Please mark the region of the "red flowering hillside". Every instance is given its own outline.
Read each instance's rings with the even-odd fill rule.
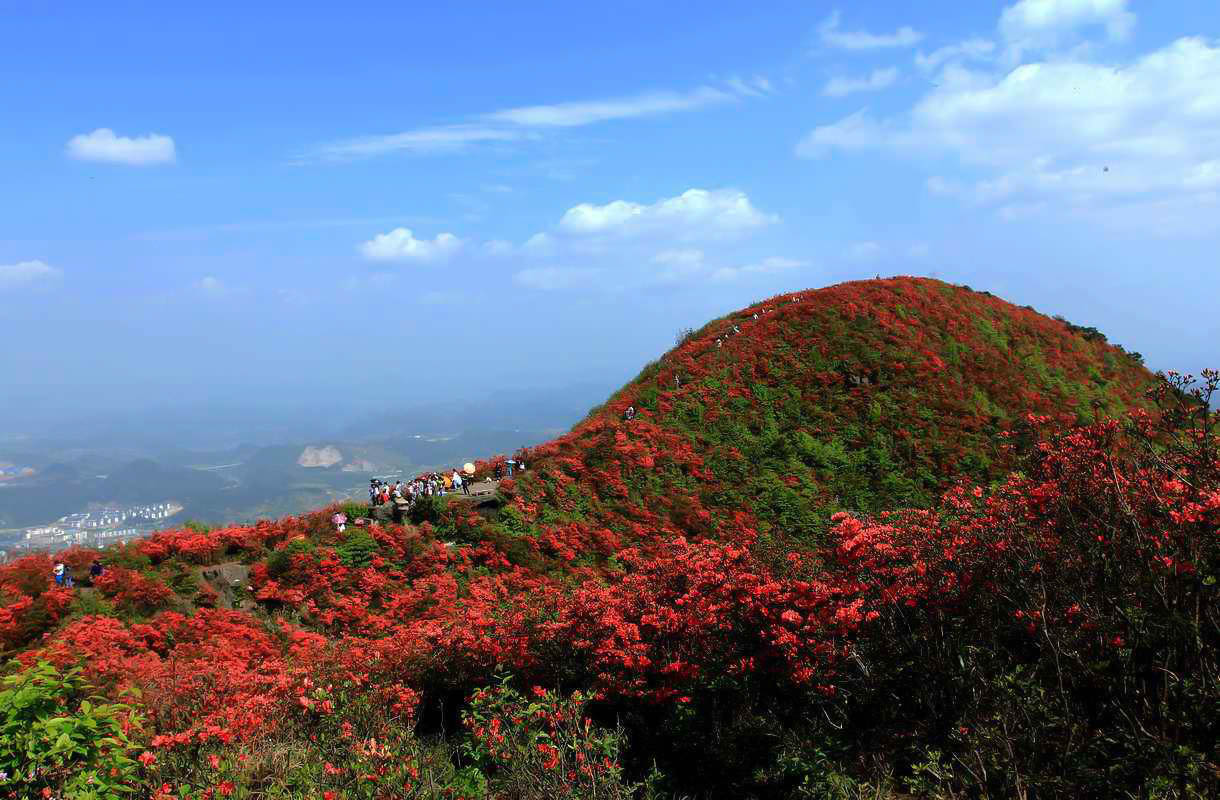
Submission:
[[[955,479],[964,477],[985,483],[1004,477],[1013,462],[999,434],[1022,426],[1025,414],[1048,415],[1069,425],[1121,413],[1139,403],[1152,378],[1137,356],[1105,342],[1105,336],[971,290],[930,279],[899,278],[849,283],[770,299],[711,323],[690,335],[568,434],[529,453],[528,472],[502,493],[514,504],[504,524],[552,543],[551,552],[570,560],[605,550],[606,529],[630,541],[651,537],[657,528],[688,535],[713,535],[743,522],[793,538],[821,539],[836,511],[870,511],[930,504]]]
[[[1214,797],[1220,789],[1220,595],[1220,418],[1210,409],[1220,377],[1156,379],[1098,335],[939,281],[906,279],[852,284],[768,301],[696,332],[567,436],[524,455],[528,468],[477,507],[457,496],[417,506],[413,525],[376,521],[357,503],[345,509],[360,524],[336,531],[328,510],[251,526],[165,532],[118,548],[60,553],[78,576],[99,555],[107,572],[84,589],[53,589],[50,555],[0,565],[0,643],[13,660],[0,695],[0,796],[82,798],[483,798]]]

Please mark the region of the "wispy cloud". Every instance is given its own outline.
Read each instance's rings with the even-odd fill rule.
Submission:
[[[784,257],[768,257],[761,261],[736,267],[722,267],[711,274],[712,280],[719,282],[728,282],[752,275],[762,275],[786,272],[805,266],[807,262]]]
[[[417,154],[429,154],[458,151],[475,144],[517,141],[527,136],[523,131],[485,125],[465,124],[423,128],[394,134],[363,136],[320,145],[302,154],[304,160],[347,161],[398,152]]]
[[[880,49],[912,47],[922,41],[924,35],[908,26],[901,27],[892,33],[877,34],[865,31],[845,31],[840,29],[841,14],[836,9],[821,24],[818,29],[819,36],[823,44],[830,47],[852,51],[863,51]]]
[[[822,91],[823,95],[831,97],[842,97],[852,94],[863,92],[879,91],[891,86],[897,81],[899,74],[897,68],[890,68],[878,69],[866,76],[858,78],[842,77],[836,77],[830,80],[824,87]]]
[[[732,78],[719,87],[706,85],[687,91],[661,90],[614,98],[512,107],[476,115],[466,122],[447,125],[424,127],[393,134],[362,136],[325,143],[308,149],[296,159],[301,162],[323,161],[342,162],[394,153],[433,154],[457,152],[474,146],[501,143],[512,143],[538,138],[546,130],[582,127],[600,123],[694,111],[738,101],[748,97],[763,97],[773,92],[770,82],[762,75],[750,79]]]
[[[961,42],[941,47],[926,55],[921,51],[915,54],[915,65],[922,71],[931,72],[943,64],[966,60],[977,60],[984,59],[992,55],[996,48],[995,42],[981,38],[972,38]]]
[[[622,98],[520,107],[493,112],[484,116],[485,120],[533,128],[554,127],[574,127],[609,121],[695,110],[712,105],[726,103],[737,99],[737,95],[725,90],[704,86],[688,92],[658,91]]]
[[[0,265],[0,290],[23,288],[47,285],[59,281],[62,276],[62,271],[39,260],[31,260],[8,265]]]
[[[741,96],[756,97],[763,97],[773,93],[774,89],[770,81],[765,77],[757,75],[749,79],[733,76],[726,81],[726,85],[734,92]]]

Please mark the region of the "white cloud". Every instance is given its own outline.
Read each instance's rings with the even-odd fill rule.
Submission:
[[[515,282],[525,287],[542,290],[555,290],[577,288],[594,282],[601,274],[601,270],[589,268],[574,268],[540,267],[524,269],[518,272],[512,277]]]
[[[452,125],[419,129],[393,134],[358,137],[320,145],[305,153],[303,158],[307,160],[346,161],[397,152],[412,154],[431,154],[458,151],[475,144],[506,142],[522,139],[525,134],[521,131],[482,125]]]
[[[899,75],[898,69],[890,67],[875,70],[867,76],[859,78],[836,77],[827,82],[822,91],[823,95],[833,97],[841,97],[860,92],[878,91],[887,88],[895,83]]]
[[[885,151],[901,157],[928,158],[952,157],[963,165],[965,176],[935,176],[927,180],[928,191],[984,205],[1004,206],[1010,219],[1047,205],[1101,219],[1100,209],[1196,197],[1199,209],[1208,208],[1206,193],[1216,189],[1220,148],[1220,42],[1187,36],[1126,63],[1095,63],[1081,58],[1082,51],[997,72],[947,66],[938,87],[924,96],[906,114],[878,120],[863,110],[812,131],[796,145],[798,156],[817,158],[834,151]]]
[[[771,83],[762,75],[748,79],[730,78],[722,88],[704,85],[688,91],[660,90],[621,97],[508,108],[471,116],[464,122],[419,128],[397,133],[356,137],[318,145],[307,150],[298,157],[299,162],[321,161],[340,162],[398,152],[412,154],[432,154],[458,152],[477,145],[501,144],[536,139],[546,130],[578,127],[613,121],[693,111],[772,93]],[[493,187],[493,192],[507,187]]]
[[[491,256],[501,256],[511,254],[514,248],[510,241],[498,240],[490,240],[484,243],[483,248],[485,253]]]
[[[72,158],[80,160],[135,165],[147,165],[172,163],[176,160],[175,144],[171,137],[153,133],[135,137],[117,136],[110,128],[99,128],[91,133],[75,135],[67,144],[67,154]]]
[[[913,46],[923,40],[923,34],[907,26],[902,27],[890,34],[876,34],[863,31],[850,32],[840,30],[840,12],[836,10],[823,21],[818,29],[821,41],[827,46],[846,50],[856,51],[908,47]]]
[[[868,115],[865,110],[861,110],[835,123],[816,128],[799,141],[795,149],[796,155],[803,158],[821,158],[836,149],[847,150],[861,150],[879,148],[885,142],[886,134],[882,127]]]
[[[1003,9],[998,26],[1001,35],[1009,44],[1015,58],[1025,50],[1048,48],[1063,44],[1079,28],[1102,27],[1110,40],[1120,41],[1127,38],[1135,26],[1135,15],[1128,10],[1128,0],[1022,0]]]
[[[553,237],[545,233],[541,232],[533,235],[523,244],[523,249],[528,252],[534,255],[546,256],[552,254],[556,248],[556,243]]]
[[[388,232],[377,235],[372,239],[362,244],[359,248],[366,259],[377,261],[409,261],[426,262],[446,260],[462,247],[462,240],[450,233],[440,233],[432,240],[416,238],[410,228],[400,227]]]
[[[582,269],[532,265],[513,276],[516,283],[538,289],[566,289],[597,285],[607,289],[627,289],[686,282],[706,278],[711,270],[700,243],[715,243],[721,253],[749,233],[778,222],[778,217],[758,210],[744,193],[731,189],[691,189],[679,195],[647,204],[619,199],[602,205],[584,203],[571,207],[552,230],[538,233],[512,251],[515,256],[563,265],[577,262],[587,267]],[[771,268],[779,262],[768,262]]]
[[[689,92],[659,91],[621,98],[529,106],[502,110],[483,115],[487,121],[537,128],[582,126],[607,121],[695,110],[736,99],[732,93],[705,86]]]
[[[58,282],[62,275],[62,271],[39,260],[31,260],[8,265],[0,265],[0,290],[14,289],[49,285]]]
[[[726,85],[736,94],[747,97],[763,97],[774,92],[772,85],[768,79],[762,76],[755,76],[751,78],[742,78],[738,76],[733,76],[726,81]]]
[[[583,203],[569,209],[560,220],[559,229],[566,233],[579,236],[598,235],[630,236],[647,235],[662,235],[677,240],[724,237],[739,234],[778,222],[778,217],[758,211],[742,191],[730,189],[711,190],[690,189],[677,196],[648,204],[619,200],[602,205]]]
[[[944,64],[955,63],[961,61],[976,61],[986,59],[994,53],[996,46],[992,40],[978,38],[973,38],[962,42],[941,47],[926,55],[921,51],[916,53],[914,61],[917,67],[924,72],[932,72]]]
[[[864,241],[855,243],[848,248],[846,254],[849,259],[859,262],[865,262],[874,260],[880,257],[884,251],[882,247],[879,243],[872,241]]]
[[[711,280],[718,282],[726,282],[736,280],[751,275],[772,274],[790,271],[805,266],[807,262],[783,257],[769,257],[759,262],[752,263],[736,267],[722,267],[712,273]]]

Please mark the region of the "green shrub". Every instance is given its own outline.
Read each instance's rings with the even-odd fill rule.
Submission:
[[[365,518],[369,517],[371,508],[369,503],[350,500],[345,502],[340,506],[339,510],[346,515],[349,521],[353,521],[358,518]]]
[[[430,495],[422,496],[416,498],[410,509],[408,517],[413,524],[418,525],[427,522],[434,524],[439,520],[443,506],[443,501],[439,497]]]
[[[276,579],[280,578],[290,570],[295,556],[305,554],[313,555],[314,545],[305,539],[297,539],[289,542],[283,547],[271,552],[266,559],[266,563],[269,576]]]
[[[76,668],[63,673],[47,662],[40,663],[4,678],[4,690],[0,692],[0,775],[0,789],[17,793],[10,796],[35,797],[49,789],[45,796],[56,796],[71,800],[115,800],[132,795],[139,767],[132,754],[136,748],[124,732],[121,717],[138,726],[141,718],[127,705],[107,702],[91,694]]]
[[[338,545],[336,549],[343,564],[350,568],[363,568],[369,566],[373,557],[378,551],[378,544],[368,532],[362,529],[351,529],[346,532],[346,538]]]
[[[476,690],[462,721],[472,736],[464,750],[488,778],[493,797],[520,798],[524,800],[558,800],[565,798],[585,800],[629,800],[643,787],[626,783],[619,761],[624,742],[623,731],[594,726],[585,714],[587,697],[579,692],[566,696],[536,687],[529,699],[508,685],[507,679],[496,686]]]

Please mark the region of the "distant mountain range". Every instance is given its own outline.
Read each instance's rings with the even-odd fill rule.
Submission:
[[[41,525],[98,503],[151,503],[174,499],[186,508],[178,521],[191,519],[212,523],[249,521],[303,511],[351,493],[360,493],[371,475],[407,474],[535,444],[561,432],[585,414],[605,389],[579,385],[562,391],[507,391],[492,398],[473,402],[418,405],[405,410],[358,414],[338,425],[318,419],[312,433],[296,431],[299,438],[286,438],[282,430],[259,440],[257,430],[236,428],[220,419],[193,423],[154,420],[136,430],[130,420],[98,420],[93,428],[75,431],[71,424],[53,433],[9,438],[0,442],[0,462],[34,471],[0,482],[0,530]],[[214,424],[216,447],[200,447],[208,424]],[[225,445],[235,431],[257,437],[249,442]]]

